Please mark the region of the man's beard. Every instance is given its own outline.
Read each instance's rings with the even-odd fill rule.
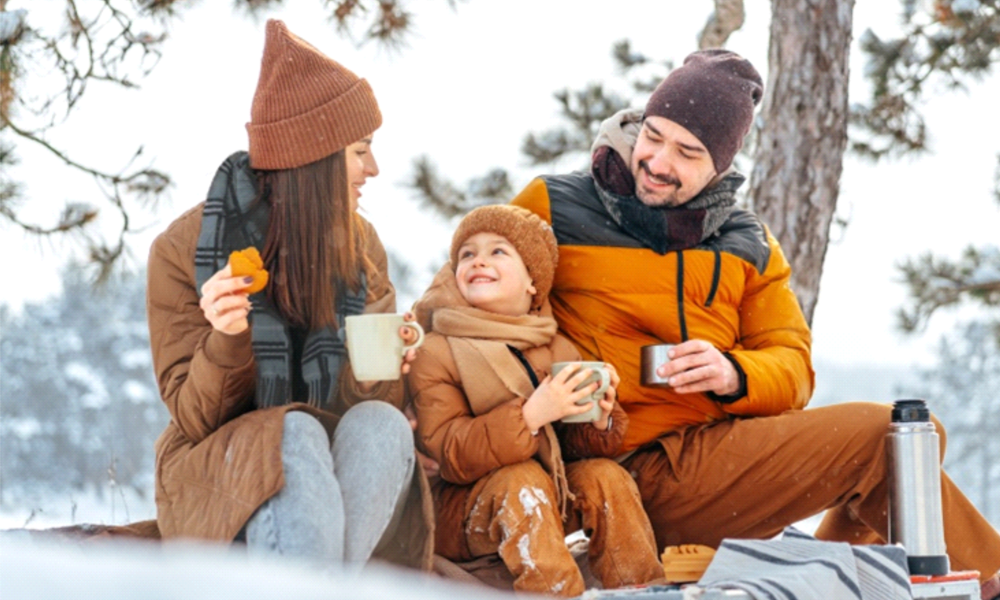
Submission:
[[[639,168],[644,171],[649,178],[654,178],[663,183],[674,186],[674,190],[668,190],[666,197],[654,197],[653,193],[644,191],[639,183],[637,177],[636,191],[636,196],[646,205],[652,207],[666,207],[673,208],[683,203],[678,200],[679,192],[681,188],[681,182],[675,177],[668,175],[655,175],[648,166],[647,161],[639,160]]]

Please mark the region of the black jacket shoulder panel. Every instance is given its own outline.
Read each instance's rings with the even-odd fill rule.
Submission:
[[[766,231],[763,224],[755,214],[745,209],[735,209],[730,216],[717,232],[696,247],[699,248],[713,250],[734,255],[753,265],[762,275],[769,263],[771,250],[767,238]]]
[[[541,176],[546,185],[553,228],[559,245],[570,245],[633,248],[647,248],[645,244],[622,229],[610,215],[598,196],[593,178],[588,172],[578,171],[568,174]],[[762,274],[770,259],[770,251],[764,226],[755,214],[745,209],[735,209],[718,231],[694,248],[731,254],[753,265]]]
[[[567,174],[542,176],[549,198],[552,226],[559,245],[599,246],[633,248],[645,248],[644,244],[621,229],[608,212],[598,196],[592,176],[583,170]]]

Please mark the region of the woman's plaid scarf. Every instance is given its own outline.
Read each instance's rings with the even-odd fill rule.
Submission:
[[[253,310],[249,317],[252,333],[252,346],[257,368],[256,406],[261,407],[277,406],[300,400],[321,408],[331,404],[338,387],[338,379],[346,357],[344,322],[346,316],[362,313],[365,305],[366,285],[363,276],[361,289],[354,293],[339,286],[336,314],[338,325],[336,330],[331,327],[308,332],[302,349],[300,365],[293,365],[293,344],[290,328],[263,291],[252,296]],[[269,206],[264,202],[253,202],[257,196],[257,186],[247,153],[242,151],[229,156],[217,171],[208,193],[195,257],[196,283],[199,293],[202,286],[213,274],[226,266],[230,252],[252,246],[262,249],[267,229]],[[308,391],[308,398],[293,398],[293,378],[297,367],[300,371]]]

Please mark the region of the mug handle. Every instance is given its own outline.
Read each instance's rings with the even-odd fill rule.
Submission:
[[[610,385],[610,372],[606,369],[600,369],[601,379],[601,383],[599,387],[592,395],[600,393],[602,397]]]
[[[414,321],[407,321],[402,324],[405,327],[409,327],[413,329],[417,332],[417,339],[412,344],[403,346],[402,351],[404,356],[408,350],[418,348],[423,344],[425,336],[424,330],[418,322]]]

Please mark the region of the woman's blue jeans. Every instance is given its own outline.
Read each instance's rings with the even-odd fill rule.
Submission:
[[[399,410],[384,402],[367,400],[349,409],[338,425],[331,446],[325,428],[311,415],[298,411],[286,412],[282,448],[285,486],[255,512],[245,528],[248,554],[276,554],[307,559],[323,565],[343,565],[350,569],[361,569],[379,545],[392,538],[405,505],[415,462],[413,434],[408,421]]]

